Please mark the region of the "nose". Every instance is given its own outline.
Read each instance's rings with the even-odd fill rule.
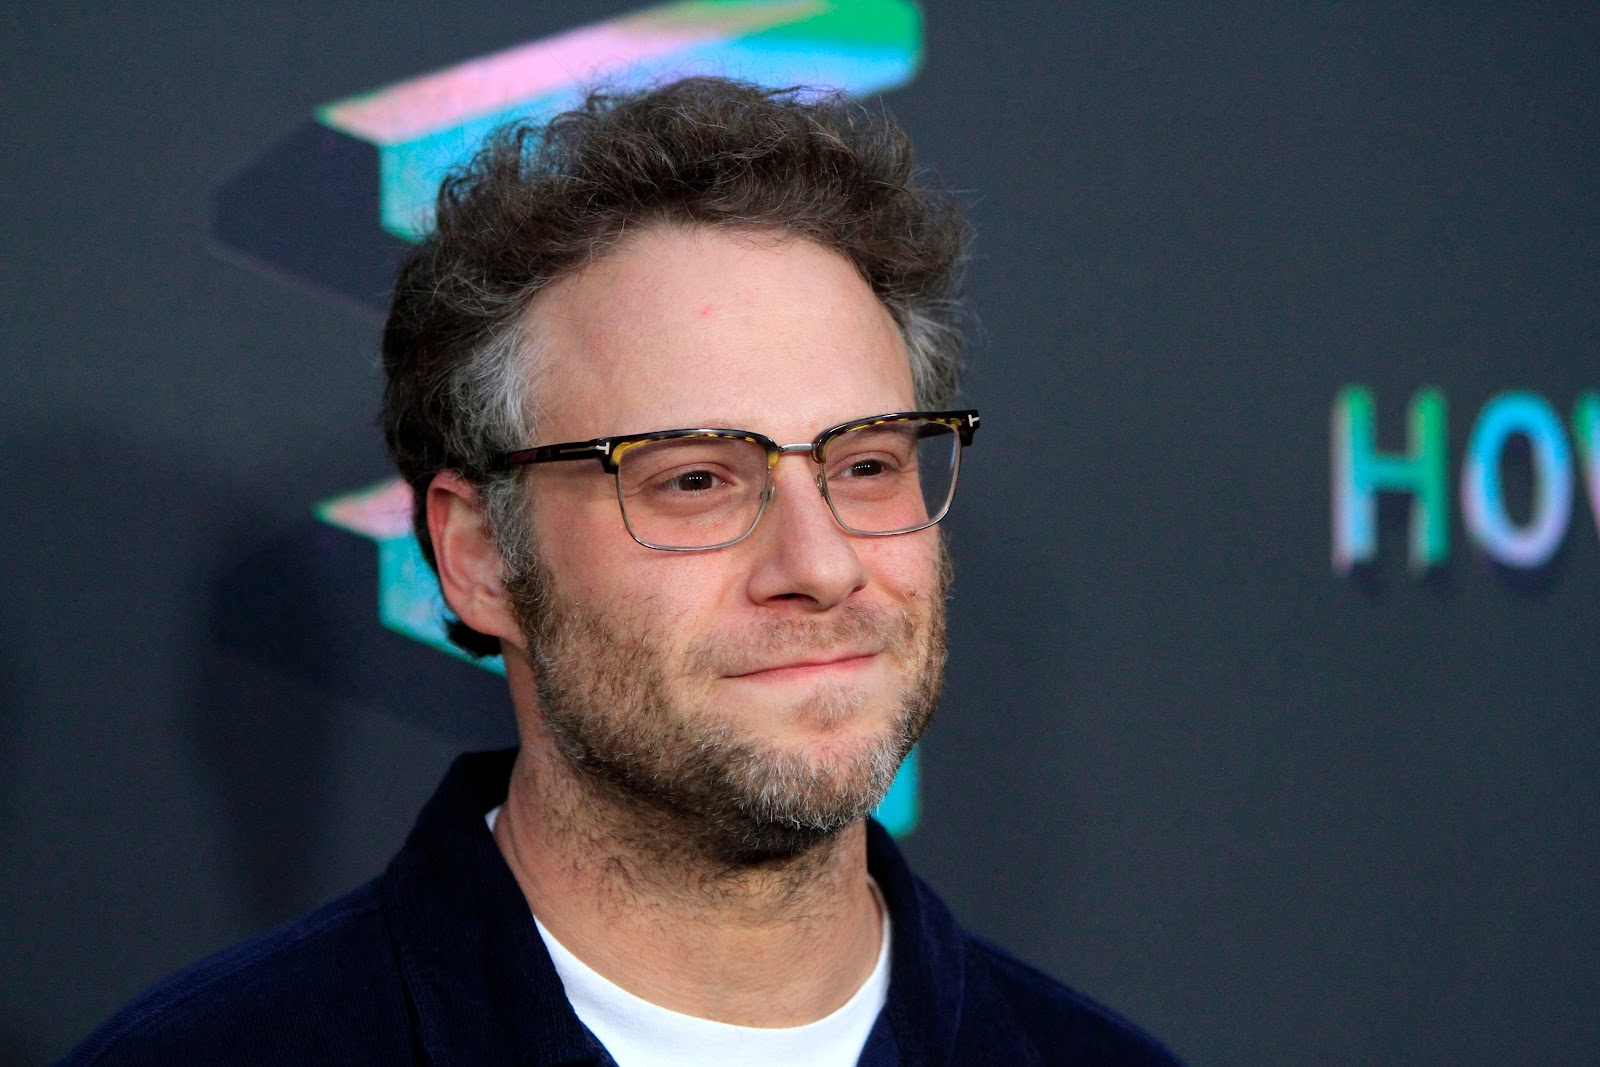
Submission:
[[[817,612],[836,606],[866,584],[866,571],[857,553],[855,539],[838,524],[820,491],[818,467],[805,455],[785,455],[774,468],[769,490],[773,495],[765,513],[749,540],[757,559],[748,581],[751,599],[769,606],[789,602]]]

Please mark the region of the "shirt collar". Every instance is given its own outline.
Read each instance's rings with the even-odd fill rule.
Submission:
[[[510,1063],[537,1065],[608,1063],[610,1059],[572,1011],[521,890],[483,821],[484,813],[504,801],[516,749],[460,756],[421,813],[411,834],[380,882],[400,966],[416,1009],[419,1035],[432,1063]],[[874,820],[867,821],[868,868],[887,901],[893,927],[890,988],[883,1012],[870,1047],[888,1047],[883,1039],[891,1034],[898,1060],[906,1065],[944,1063],[952,1049],[962,1004],[964,940],[950,912],[911,872],[890,836]]]
[[[876,820],[867,820],[868,868],[884,895],[893,926],[890,988],[878,1025],[892,1031],[901,1064],[945,1064],[949,1059],[960,1019],[965,983],[965,941],[961,930],[944,904],[914,875],[888,832]]]
[[[382,887],[402,972],[416,1008],[419,1034],[431,1062],[439,1064],[510,1063],[543,1065],[596,1063],[608,1058],[572,1011],[537,930],[523,894],[482,819],[485,812],[504,801],[516,749],[460,756],[421,813],[409,838],[384,875]]]

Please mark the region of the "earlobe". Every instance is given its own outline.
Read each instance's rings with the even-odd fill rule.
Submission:
[[[504,562],[490,532],[477,489],[457,472],[445,471],[435,475],[427,490],[427,519],[442,593],[449,607],[468,626],[482,633],[515,642],[519,635],[504,595]]]

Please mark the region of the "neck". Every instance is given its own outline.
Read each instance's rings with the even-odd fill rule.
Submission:
[[[881,941],[883,920],[866,875],[865,828],[860,822],[793,855],[739,858],[713,846],[681,815],[629,795],[574,768],[540,730],[526,733],[494,835],[535,914],[556,939],[600,974],[636,995],[672,1010],[738,1025],[770,1027],[800,1025],[821,1018],[843,1004],[871,973]]]

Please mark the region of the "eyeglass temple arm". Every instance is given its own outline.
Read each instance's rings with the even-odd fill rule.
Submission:
[[[615,443],[613,438],[603,438],[584,442],[547,445],[506,453],[501,457],[500,466],[506,468],[520,465],[573,460],[594,459],[611,468],[611,451]]]
[[[953,427],[957,432],[963,445],[970,445],[980,421],[979,413],[975,410],[962,410],[960,411],[938,413],[931,417],[935,420]]]

